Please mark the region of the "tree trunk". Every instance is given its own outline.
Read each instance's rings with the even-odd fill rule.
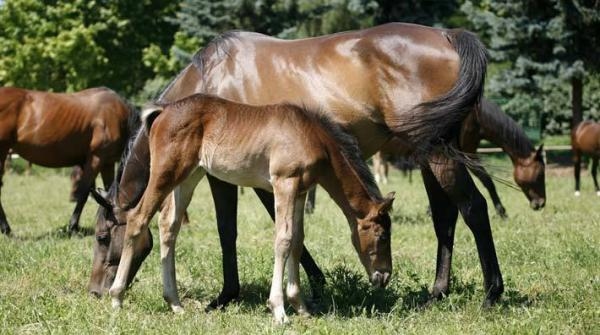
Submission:
[[[582,78],[578,77],[573,77],[571,81],[572,87],[572,130],[583,120],[582,103],[583,87]]]

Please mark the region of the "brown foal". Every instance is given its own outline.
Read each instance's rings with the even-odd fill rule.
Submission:
[[[342,210],[349,222],[353,244],[373,286],[384,287],[389,281],[392,269],[390,246],[391,221],[388,213],[394,198],[393,192],[383,199],[366,165],[360,156],[355,140],[321,115],[317,115],[302,108],[287,104],[258,107],[236,103],[213,96],[197,94],[171,104],[154,106],[143,112],[144,127],[149,134],[150,160],[150,175],[148,184],[138,204],[127,214],[115,208],[116,216],[127,219],[122,253],[115,280],[110,290],[114,306],[121,306],[124,292],[129,277],[131,265],[152,217],[164,202],[160,219],[161,256],[163,265],[164,297],[174,311],[181,311],[181,305],[176,288],[174,258],[174,245],[184,212],[190,201],[195,187],[206,173],[233,184],[263,189],[273,193],[275,198],[276,233],[274,246],[275,258],[271,290],[268,303],[278,324],[287,321],[283,304],[283,275],[286,259],[288,263],[288,283],[286,293],[290,302],[299,314],[308,314],[300,294],[299,275],[299,260],[303,244],[303,216],[306,192],[317,183],[327,191]]]

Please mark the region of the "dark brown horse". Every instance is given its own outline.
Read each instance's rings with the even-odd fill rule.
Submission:
[[[70,232],[79,228],[79,219],[90,189],[98,173],[101,173],[104,184],[109,186],[114,178],[114,164],[119,159],[128,135],[128,120],[130,113],[128,105],[114,92],[106,88],[94,88],[71,94],[42,92],[8,87],[0,88],[0,163],[5,161],[9,148],[28,161],[45,167],[65,167],[78,165],[83,167],[76,194],[77,202],[68,227]],[[0,230],[6,235],[11,231],[3,209],[0,203]],[[0,164],[0,179],[4,172],[4,164]]]
[[[198,92],[215,94],[231,100],[258,105],[271,104],[286,101],[326,111],[332,119],[356,136],[363,157],[369,157],[394,136],[404,139],[417,154],[429,153],[430,163],[423,163],[422,170],[431,205],[438,246],[437,272],[431,298],[440,298],[448,294],[455,225],[459,210],[475,237],[484,276],[485,304],[493,304],[503,292],[503,283],[493,241],[485,200],[476,188],[464,165],[446,154],[447,150],[437,149],[440,141],[456,142],[460,123],[478,104],[482,93],[486,67],[485,49],[473,34],[464,31],[437,29],[415,25],[392,23],[368,29],[294,41],[286,41],[255,33],[239,32],[226,34],[216,39],[196,55],[193,60],[164,91],[160,100],[168,103]],[[237,187],[209,176],[209,181],[215,203],[223,256],[224,286],[218,298],[211,303],[212,308],[226,304],[239,295],[236,252]],[[324,277],[305,248],[300,261],[313,283],[323,283]],[[96,261],[90,288],[100,286],[103,261]],[[262,201],[273,217],[273,197],[257,190]],[[98,251],[95,260],[105,260],[108,265],[105,272],[110,275],[113,259]],[[143,156],[143,148],[139,147],[135,153]],[[97,232],[106,236],[107,230]]]
[[[467,153],[474,154],[483,138],[498,146],[509,155],[514,168],[513,175],[515,182],[521,189],[530,203],[530,207],[535,210],[543,208],[546,200],[545,185],[545,165],[543,157],[543,144],[536,150],[521,127],[507,115],[495,104],[484,98],[480,109],[468,116],[463,123],[461,128],[460,139],[461,150]],[[489,192],[497,213],[502,217],[506,219],[506,211],[499,197],[492,179],[483,166],[469,169],[479,179]],[[380,154],[373,157],[376,179],[378,172],[384,176],[378,179],[387,180],[387,175],[378,171],[385,171],[384,162],[376,162],[376,158],[382,161],[382,157],[404,157],[407,153],[403,148],[403,143],[396,141],[390,141],[381,149]]]
[[[573,156],[575,183],[575,196],[580,196],[580,179],[581,159],[583,154],[591,156],[592,161],[591,172],[597,196],[600,196],[600,188],[596,177],[597,173],[598,163],[600,156],[600,124],[590,121],[584,121],[575,126],[571,134],[571,143]]]
[[[543,145],[536,149],[528,138],[523,130],[517,123],[501,110],[499,106],[486,99],[482,99],[481,108],[467,118],[463,123],[460,137],[461,149],[469,153],[475,153],[482,139],[485,139],[498,146],[510,157],[513,165],[513,178],[528,200],[532,209],[538,210],[544,207],[546,202],[545,181],[545,165],[543,157]],[[480,180],[484,186],[488,189],[497,213],[502,217],[506,217],[506,211],[501,202],[492,179],[482,166],[471,170]]]

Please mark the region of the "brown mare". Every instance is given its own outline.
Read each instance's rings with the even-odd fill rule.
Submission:
[[[513,176],[516,183],[521,189],[529,201],[532,209],[537,210],[543,208],[545,204],[545,164],[543,158],[543,144],[536,150],[521,127],[495,104],[484,98],[481,105],[481,109],[466,118],[461,127],[460,139],[461,151],[474,154],[483,138],[498,146],[509,155],[513,164]],[[402,143],[387,143],[384,148],[373,157],[376,181],[378,173],[384,175],[378,179],[387,180],[387,171],[385,167],[387,163],[383,160],[387,155],[402,156],[407,155],[402,150]],[[492,179],[482,166],[469,169],[479,179],[489,192],[496,210],[499,216],[506,219],[506,211],[499,197]]]
[[[591,156],[592,162],[591,173],[594,183],[596,194],[600,197],[600,187],[599,187],[596,175],[597,175],[598,161],[600,157],[600,124],[592,121],[583,121],[576,126],[572,131],[571,136],[571,143],[573,156],[575,183],[575,196],[580,196],[580,174],[582,153]]]
[[[407,140],[412,150],[428,147],[430,163],[423,164],[422,170],[432,209],[434,226],[438,240],[438,254],[432,300],[448,295],[455,226],[459,210],[474,235],[484,276],[485,305],[493,304],[503,292],[503,283],[493,241],[485,200],[475,186],[463,163],[448,156],[434,146],[440,140],[457,138],[460,123],[478,104],[482,93],[486,68],[485,49],[473,34],[460,30],[439,29],[407,24],[393,23],[367,29],[299,40],[282,40],[256,33],[238,32],[224,34],[206,46],[163,92],[159,101],[172,102],[195,93],[210,93],[235,101],[257,105],[290,102],[325,111],[333,121],[341,125],[356,137],[363,157],[369,157],[391,138],[397,136]],[[224,287],[220,294],[208,307],[222,306],[239,296],[239,280],[237,271],[236,244],[237,187],[208,175],[215,205],[223,255]],[[118,253],[99,242],[96,249],[90,289],[96,290],[113,275]],[[324,276],[305,248],[300,260],[314,288],[324,282]],[[273,216],[273,198],[264,191],[256,190],[269,213]],[[98,223],[97,235],[108,236],[108,226]],[[135,155],[148,155],[148,149],[138,144]],[[152,248],[149,242],[143,249]],[[139,135],[136,142],[144,141]]]
[[[106,206],[118,219],[120,224],[126,224],[122,254],[115,280],[110,290],[114,306],[121,306],[132,262],[136,252],[147,238],[149,222],[164,201],[159,222],[164,285],[164,297],[174,311],[181,311],[182,307],[176,290],[174,249],[183,216],[197,184],[207,173],[233,184],[263,189],[274,194],[276,231],[274,247],[275,259],[271,290],[268,303],[277,324],[287,321],[283,301],[283,271],[288,261],[288,282],[286,294],[290,302],[299,314],[308,313],[300,295],[299,272],[299,260],[303,244],[303,216],[306,193],[317,183],[325,188],[347,217],[355,249],[374,286],[383,288],[389,281],[392,269],[390,245],[391,220],[388,213],[393,201],[393,193],[383,199],[361,155],[353,138],[324,118],[302,108],[287,104],[258,107],[236,103],[213,96],[197,94],[171,104],[153,106],[143,112],[145,131],[149,133],[150,161],[143,164],[150,167],[148,184],[136,207],[128,211]],[[120,183],[122,190],[128,186]]]
[[[79,218],[97,174],[101,173],[104,184],[109,186],[114,177],[114,164],[119,158],[128,134],[129,106],[114,92],[106,88],[94,88],[70,94],[41,92],[3,86],[0,90],[0,162],[4,162],[9,148],[28,161],[41,166],[52,167],[82,166],[83,170],[76,193],[77,203],[68,227],[70,232],[79,229]],[[5,234],[9,234],[11,230],[4,211],[0,203],[0,230]],[[4,164],[0,164],[0,179],[4,172]]]

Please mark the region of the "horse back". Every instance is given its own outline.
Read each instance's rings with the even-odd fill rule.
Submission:
[[[24,101],[17,113],[16,124],[14,131],[14,150],[26,159],[36,164],[53,167],[81,164],[92,154],[114,157],[114,160],[118,159],[125,141],[129,108],[115,92],[105,88],[94,88],[74,93],[53,93],[37,91],[27,91]]]
[[[328,113],[334,121],[350,129],[359,139],[363,151],[369,156],[389,139],[389,133],[386,129],[386,120],[409,111],[416,105],[439,96],[450,90],[458,77],[459,57],[450,42],[447,31],[415,25],[394,23],[363,30],[346,32],[320,37],[295,40],[282,40],[260,34],[240,32],[227,35],[208,46],[196,59],[203,78],[202,92],[214,94],[239,102],[260,105],[288,102],[306,105],[311,108],[321,108]],[[236,80],[223,80],[223,78],[236,78]]]
[[[270,181],[273,176],[288,176],[309,171],[327,157],[318,124],[302,108],[287,104],[256,106],[241,104],[213,96],[203,95],[194,95],[181,101],[166,106],[160,116],[152,123],[150,133],[150,144],[153,167],[166,157],[172,155],[181,161],[180,166],[199,166],[215,177],[237,185],[261,188],[272,192]],[[315,177],[307,176],[307,180]]]

